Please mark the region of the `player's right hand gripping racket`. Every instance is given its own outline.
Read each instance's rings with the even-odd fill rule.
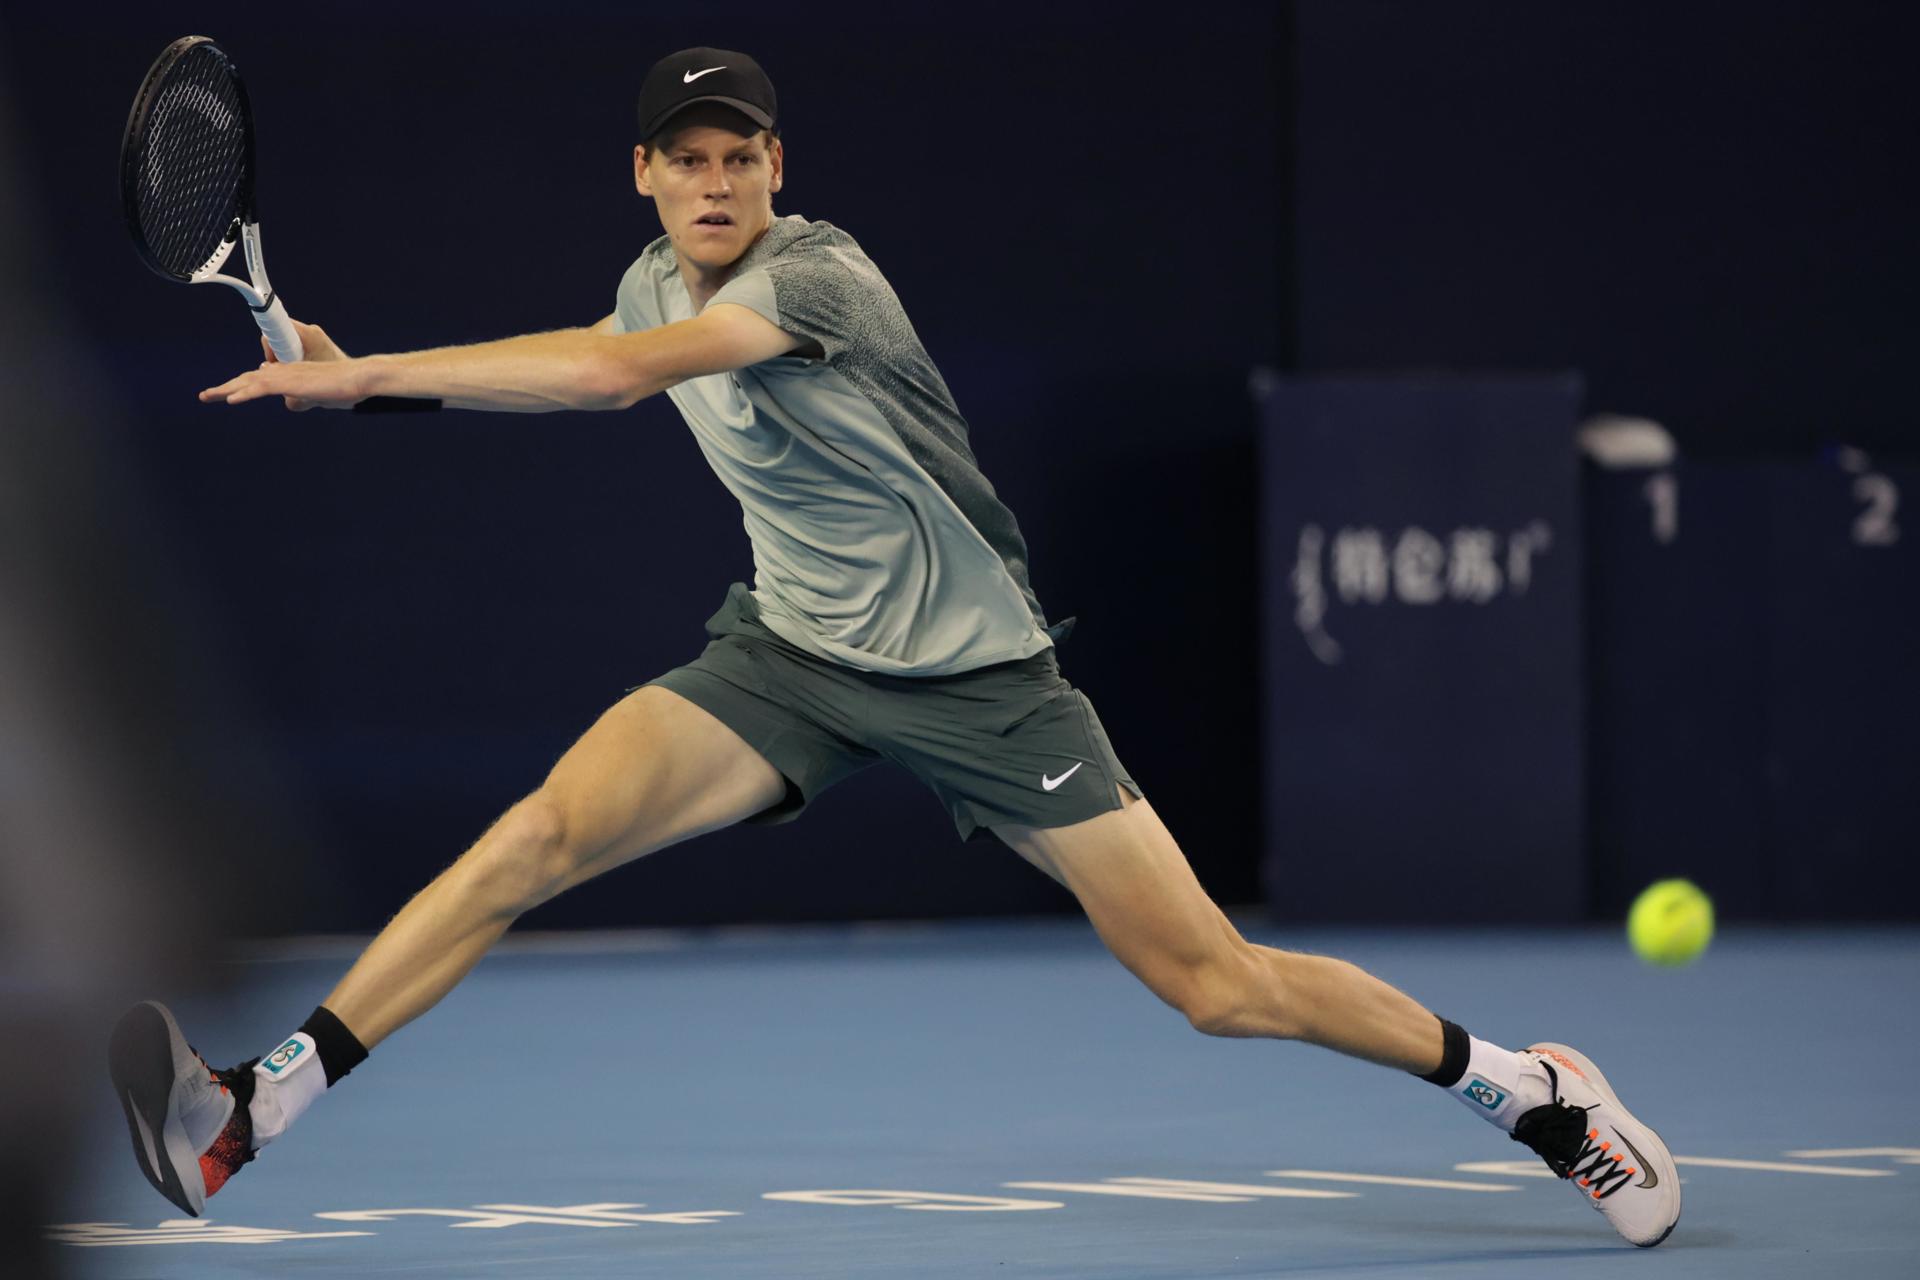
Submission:
[[[186,36],[171,43],[152,65],[134,100],[123,139],[120,175],[124,213],[139,257],[167,279],[194,284],[218,281],[237,290],[246,301],[277,359],[290,363],[304,359],[302,342],[267,277],[255,203],[253,119],[246,87],[228,55],[208,36]],[[357,411],[421,410],[441,407],[438,400],[374,396],[355,405]],[[220,273],[238,241],[243,247],[249,281]]]

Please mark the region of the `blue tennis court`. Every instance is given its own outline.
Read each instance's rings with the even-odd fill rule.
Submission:
[[[1912,1276],[1920,1259],[1920,1123],[1909,1100],[1920,931],[1728,930],[1693,969],[1660,972],[1639,964],[1613,932],[1288,932],[1244,924],[1254,940],[1350,957],[1451,1017],[1505,1044],[1558,1036],[1588,1052],[1674,1149],[1686,1182],[1684,1218],[1671,1239],[1651,1252],[1626,1246],[1528,1153],[1422,1083],[1304,1046],[1204,1039],[1121,972],[1082,923],[1032,922],[510,937],[443,1005],[393,1039],[210,1203],[208,1220],[180,1220],[143,1182],[104,1082],[87,1173],[55,1233],[75,1274],[102,1278],[253,1275],[875,1277],[1479,1276],[1641,1274],[1708,1276]],[[247,963],[241,989],[217,1003],[177,1002],[182,1024],[211,1061],[245,1057],[326,990],[354,944],[294,941]]]

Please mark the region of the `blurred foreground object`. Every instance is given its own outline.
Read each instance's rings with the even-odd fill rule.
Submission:
[[[42,1237],[84,1152],[76,1139],[81,1116],[115,1115],[104,1060],[106,1030],[129,993],[163,989],[176,995],[207,977],[216,946],[262,918],[236,896],[254,880],[241,859],[281,842],[277,823],[259,813],[264,787],[257,753],[234,732],[216,684],[184,660],[183,616],[166,606],[164,540],[117,469],[117,414],[94,356],[79,341],[40,247],[43,210],[26,201],[37,188],[19,150],[9,85],[0,84],[0,245],[0,400],[7,424],[0,434],[0,1044],[0,1146],[15,1155],[0,1173],[0,1268],[9,1277],[54,1275],[62,1262]]]

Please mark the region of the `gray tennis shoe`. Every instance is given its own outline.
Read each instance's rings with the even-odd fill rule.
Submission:
[[[145,1176],[162,1195],[190,1216],[200,1217],[207,1197],[218,1191],[238,1168],[252,1160],[250,1102],[253,1084],[252,1063],[217,1072],[186,1042],[170,1012],[157,1002],[142,1002],[122,1016],[112,1034],[108,1053],[111,1078],[128,1120],[137,1162]]]

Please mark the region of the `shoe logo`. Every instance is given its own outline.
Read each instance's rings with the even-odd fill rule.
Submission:
[[[1072,768],[1056,778],[1050,778],[1043,773],[1041,782],[1044,790],[1051,792],[1063,783],[1082,767],[1083,762],[1077,762]]]
[[[1585,1074],[1576,1063],[1561,1053],[1543,1046],[1535,1046],[1530,1051],[1557,1062],[1565,1069],[1584,1080]]]
[[[153,1135],[148,1124],[132,1096],[131,1089],[126,1094],[129,1111],[133,1116],[144,1146],[149,1168],[156,1179],[165,1178]]]
[[[701,77],[718,70],[725,69],[724,65],[696,72],[690,71],[683,74],[683,83],[691,83]]]
[[[1651,1165],[1624,1134],[1614,1127],[1614,1131],[1633,1156],[1638,1166],[1645,1171],[1646,1176],[1644,1180],[1636,1185],[1644,1189],[1651,1189],[1659,1185],[1659,1178]]]
[[[270,1075],[279,1076],[286,1072],[292,1064],[306,1052],[306,1045],[296,1036],[290,1039],[276,1050],[260,1066]]]
[[[1498,1108],[1507,1098],[1507,1094],[1475,1076],[1461,1091],[1466,1097],[1490,1111]]]

